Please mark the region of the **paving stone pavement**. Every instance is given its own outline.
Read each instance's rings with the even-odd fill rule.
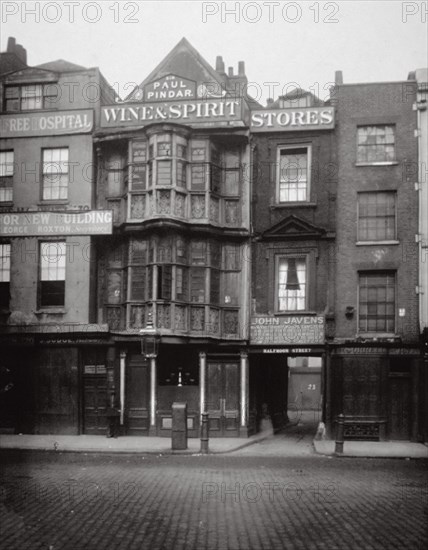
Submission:
[[[0,456],[2,463],[0,482],[0,549],[11,550],[73,550],[124,549],[131,550],[190,549],[269,550],[418,549],[427,548],[427,524],[428,487],[426,475],[427,462],[423,460],[341,459],[315,455],[299,457],[208,455],[203,456],[121,455],[1,451]]]

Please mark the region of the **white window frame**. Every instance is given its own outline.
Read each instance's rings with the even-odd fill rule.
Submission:
[[[366,191],[357,193],[357,244],[368,244],[373,243],[382,244],[394,244],[398,243],[397,236],[397,194],[396,190],[381,190],[377,191]],[[388,193],[394,196],[394,237],[391,239],[366,239],[360,238],[360,202],[362,195],[367,195],[369,194],[373,196],[381,193]],[[381,218],[381,216],[371,216],[371,218]]]
[[[356,166],[379,166],[392,165],[397,164],[397,153],[396,130],[396,123],[389,123],[385,124],[361,124],[357,125],[356,132]],[[391,127],[393,131],[394,139],[394,156],[392,160],[371,161],[367,160],[359,160],[359,150],[360,146],[359,139],[359,130],[365,128],[379,128],[381,127]],[[362,147],[371,147],[368,145],[366,146],[362,145]]]
[[[274,307],[274,311],[279,314],[290,313],[297,314],[308,311],[309,297],[309,254],[295,253],[289,252],[291,253],[279,254],[275,255],[274,289],[275,293],[274,300],[275,300]],[[305,266],[305,281],[304,309],[280,309],[280,300],[279,291],[280,277],[279,278],[280,261],[284,260],[292,259],[300,259],[304,260]]]
[[[311,182],[312,151],[312,144],[308,143],[294,143],[296,144],[278,145],[277,150],[277,162],[276,185],[276,203],[281,205],[288,204],[301,204],[310,202]],[[306,196],[305,200],[289,201],[281,201],[281,152],[288,150],[295,150],[298,149],[307,149],[307,168],[306,191]]]
[[[69,165],[70,161],[69,158],[70,154],[69,147],[65,146],[66,147],[60,147],[46,148],[42,149],[42,201],[64,201],[68,200],[70,179],[69,174]],[[59,178],[66,175],[67,182],[66,186],[62,185],[55,186],[51,185],[47,186],[45,184],[45,176],[47,182],[49,176]],[[60,160],[45,160],[45,155],[47,152],[51,152],[51,156],[54,151],[60,151]],[[52,190],[56,189],[58,189],[58,196],[50,197],[46,196],[49,189],[52,196]],[[66,160],[62,160],[62,151],[67,152],[66,156]],[[65,194],[60,192],[65,189]],[[62,193],[65,196],[61,196]],[[55,184],[55,179],[53,181]]]
[[[64,282],[64,303],[60,305],[50,304],[52,305],[46,305],[42,304],[42,291],[40,288],[40,294],[39,301],[42,308],[47,307],[64,307],[65,303],[65,289],[67,262],[67,250],[66,241],[39,241],[39,279],[40,283],[47,282]],[[55,255],[54,252],[56,248],[57,253]]]
[[[0,183],[3,181],[7,182],[7,178],[11,178],[12,186],[0,186],[0,202],[13,202],[13,187],[14,165],[14,150],[5,150],[0,152]]]

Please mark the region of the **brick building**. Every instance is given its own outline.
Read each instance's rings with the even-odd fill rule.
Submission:
[[[87,69],[62,60],[31,67],[27,65],[26,52],[14,39],[9,39],[8,51],[1,54],[0,177],[0,247],[1,261],[0,298],[1,386],[1,429],[18,433],[79,433],[81,426],[81,364],[92,362],[91,333],[101,329],[90,325],[95,319],[94,280],[95,259],[92,254],[92,235],[112,231],[111,212],[94,212],[94,168],[92,133],[99,118],[99,107],[102,101],[111,103],[115,97],[97,68]]]
[[[268,411],[275,429],[281,428],[289,420],[296,420],[304,413],[311,418],[314,424],[321,420],[323,373],[322,367],[325,362],[325,329],[334,311],[334,262],[336,219],[336,195],[337,181],[334,107],[311,94],[301,90],[268,102],[266,109],[252,112],[253,185],[252,192],[253,247],[252,278],[252,296],[253,300],[250,345],[250,383],[251,409],[257,425]]]
[[[373,438],[408,439],[421,439],[420,398],[420,381],[422,374],[419,340],[418,295],[418,244],[414,241],[418,230],[418,202],[413,171],[409,168],[416,166],[418,159],[417,141],[415,137],[416,113],[413,107],[416,99],[416,88],[408,86],[408,81],[359,84],[343,84],[339,72],[332,100],[335,104],[337,116],[336,135],[338,171],[335,287],[334,338],[330,340],[326,374],[326,421],[332,433],[335,416],[341,413],[354,420],[346,429],[349,436]]]

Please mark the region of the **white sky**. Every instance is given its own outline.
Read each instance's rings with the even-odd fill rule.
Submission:
[[[354,1],[318,2],[313,0],[294,2],[255,2],[147,1],[129,2],[123,1],[25,2],[4,0],[1,4],[1,50],[6,51],[7,36],[14,36],[27,50],[29,65],[35,65],[61,58],[86,67],[97,66],[122,97],[131,90],[125,83],[141,82],[184,35],[213,67],[217,55],[222,55],[227,67],[233,66],[236,73],[239,59],[245,61],[247,79],[254,84],[249,93],[264,103],[269,96],[277,97],[283,91],[290,91],[293,82],[325,99],[336,70],[342,69],[345,83],[372,81],[405,80],[410,70],[428,66],[427,21],[427,2],[377,1]],[[277,82],[274,94],[270,93],[268,82]],[[238,14],[224,13],[237,7]],[[203,22],[203,9],[210,13]],[[74,21],[69,15],[74,8]],[[127,17],[136,22],[124,22]]]

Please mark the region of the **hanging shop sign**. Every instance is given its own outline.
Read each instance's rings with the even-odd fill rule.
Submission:
[[[339,355],[373,355],[410,356],[419,356],[421,351],[417,348],[391,348],[375,346],[360,346],[358,347],[342,347],[336,348],[332,350],[332,354]]]
[[[312,108],[290,109],[272,109],[256,110],[251,112],[251,118],[250,127],[252,132],[290,131],[303,130],[322,130],[333,129],[335,124],[335,118],[334,107],[323,107],[319,108],[313,107]]]
[[[0,115],[0,133],[2,138],[29,137],[51,135],[81,134],[91,132],[93,128],[93,109],[80,110],[60,111],[53,113],[25,113],[5,115]]]
[[[289,316],[285,317],[267,316],[253,316],[251,319],[250,340],[250,344],[257,345],[288,345],[323,344],[325,336],[325,322],[323,316],[302,316]]]
[[[0,236],[10,236],[21,237],[36,236],[59,235],[63,236],[74,235],[101,235],[112,234],[112,211],[108,210],[97,210],[74,213],[68,212],[38,212],[16,213],[6,213],[0,214]]]
[[[234,126],[243,126],[242,115],[242,103],[240,99],[231,100],[221,99],[211,99],[213,100],[185,101],[166,103],[133,103],[101,107],[101,120],[100,125],[105,128],[116,127],[139,126],[162,122],[172,122],[185,124],[190,126],[205,123],[213,123],[226,122]]]

